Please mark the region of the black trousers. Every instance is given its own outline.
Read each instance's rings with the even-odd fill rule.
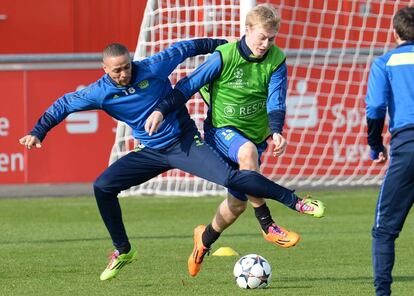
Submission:
[[[372,253],[374,276],[374,283],[377,296],[387,296],[391,294],[392,272],[395,259],[395,241],[398,237],[403,227],[405,221],[414,201],[414,144],[410,143],[391,152],[389,167],[380,191],[375,212],[375,219],[372,231]]]
[[[117,196],[120,191],[143,183],[160,174],[172,169],[176,168],[234,190],[258,197],[274,199],[293,209],[298,199],[294,192],[269,180],[255,171],[243,170],[239,171],[232,168],[209,146],[201,140],[198,133],[193,131],[184,133],[174,145],[162,150],[157,150],[146,147],[130,153],[116,161],[99,176],[94,184],[95,197],[103,220],[111,236],[115,248],[121,248],[129,243],[123,223],[121,211]]]

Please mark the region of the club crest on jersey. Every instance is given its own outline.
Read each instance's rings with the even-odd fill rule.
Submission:
[[[144,80],[136,84],[138,87],[138,88],[143,89],[147,88],[149,85],[149,84],[148,80]]]
[[[225,140],[228,141],[232,139],[235,135],[235,133],[234,132],[230,132],[232,133],[228,133],[225,137]]]
[[[204,144],[201,140],[196,134],[194,137],[194,140],[196,144],[196,146],[202,146]]]
[[[138,144],[134,149],[135,152],[138,152],[144,149],[145,147],[145,145],[143,144]]]

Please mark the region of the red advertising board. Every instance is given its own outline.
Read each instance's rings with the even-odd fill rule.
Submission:
[[[127,0],[118,1],[106,0],[41,0],[2,0],[0,4],[0,54],[31,53],[47,53],[100,52],[108,43],[117,42],[124,43],[131,51],[135,48],[141,22],[147,1]]]
[[[19,183],[47,183],[70,182],[91,182],[107,167],[109,155],[114,139],[114,134],[116,122],[102,111],[91,111],[72,114],[49,132],[43,143],[42,148],[28,151],[18,143],[18,139],[30,131],[38,119],[48,107],[59,97],[66,93],[88,84],[100,77],[104,73],[100,70],[55,70],[47,71],[0,72],[1,109],[0,114],[0,184]]]
[[[24,72],[0,72],[0,183],[22,183],[25,179],[25,169],[26,167],[24,153],[17,140],[17,136],[24,133],[25,117],[26,110],[24,102],[25,98],[24,87]]]

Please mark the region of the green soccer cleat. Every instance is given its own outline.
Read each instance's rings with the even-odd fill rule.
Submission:
[[[137,253],[136,249],[132,248],[129,252],[130,253],[123,254],[119,254],[119,250],[115,250],[111,255],[109,264],[100,276],[100,280],[104,281],[105,280],[111,279],[116,277],[120,270],[126,265],[136,260]]]
[[[324,204],[320,201],[318,200],[314,200],[308,197],[303,198],[305,199],[298,199],[298,201],[296,205],[296,210],[301,213],[307,214],[317,218],[320,218],[324,216],[325,208]]]

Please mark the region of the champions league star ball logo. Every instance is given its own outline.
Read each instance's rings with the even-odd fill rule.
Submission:
[[[233,79],[228,83],[230,88],[236,88],[238,89],[243,88],[248,86],[248,81],[244,81],[243,78],[244,74],[243,69],[239,68],[236,68],[233,73]]]
[[[234,77],[237,79],[241,79],[243,77],[243,73],[244,74],[242,69],[241,68],[237,68],[234,73]]]
[[[233,272],[236,283],[240,288],[246,289],[250,289],[263,288],[267,287],[271,280],[272,274],[271,266],[267,260],[263,257],[259,255],[255,254],[249,254],[239,259],[235,264]]]

